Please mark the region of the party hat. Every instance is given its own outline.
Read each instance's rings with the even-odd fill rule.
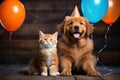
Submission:
[[[73,11],[71,16],[78,17],[80,17],[80,14],[78,9],[76,5]]]

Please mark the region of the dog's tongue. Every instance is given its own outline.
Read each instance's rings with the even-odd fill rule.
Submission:
[[[80,34],[79,33],[75,33],[72,35],[76,38],[79,38],[80,36]]]

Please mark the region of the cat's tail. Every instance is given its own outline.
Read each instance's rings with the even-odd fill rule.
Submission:
[[[19,74],[28,75],[30,74],[29,67],[24,67],[24,68],[17,70],[18,75]]]
[[[27,70],[17,70],[18,75],[19,74],[26,75],[30,75],[29,71]]]

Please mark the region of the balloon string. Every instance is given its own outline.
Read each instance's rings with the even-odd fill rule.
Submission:
[[[107,40],[108,42],[108,33],[110,29],[110,26],[112,25],[108,26],[107,30],[105,34],[105,45],[98,51],[97,56],[97,60],[99,60],[99,62],[105,70],[105,71],[109,71],[107,72],[106,73],[104,76],[111,75],[113,72],[113,70],[107,67],[101,62],[100,63],[99,57],[102,51],[107,47],[108,43]]]
[[[103,71],[106,71],[106,75],[105,73],[104,76],[111,75],[113,72],[113,70],[105,66],[99,59],[99,57],[101,53],[107,46],[108,42],[107,43],[108,39],[108,36],[107,38],[108,34],[108,33],[110,29],[110,27],[112,24],[110,24],[110,26],[109,25],[105,34],[105,45],[98,51],[97,56],[97,62],[99,60],[100,65],[106,70]],[[91,34],[91,39],[94,40],[93,34]],[[94,24],[95,23],[91,23],[92,27]]]
[[[12,33],[11,31],[9,36],[10,44],[10,55],[12,58]]]
[[[11,31],[9,36],[10,44],[10,67],[17,70],[17,69],[13,64],[13,59],[14,61],[13,57],[12,46],[12,33]]]
[[[99,50],[97,54],[100,55],[103,50],[107,47],[108,41],[107,43],[108,40],[107,35],[108,37],[108,33],[110,29],[110,27],[109,25],[105,34],[105,45]]]
[[[94,39],[93,34],[91,34],[90,37],[92,40]],[[93,26],[95,24],[93,23],[89,23]]]
[[[104,69],[106,69],[103,71],[107,73],[104,73],[104,76],[107,76],[113,74],[113,70],[107,67],[100,61],[99,60],[100,66],[101,64]]]

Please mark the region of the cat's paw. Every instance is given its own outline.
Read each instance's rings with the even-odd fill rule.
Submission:
[[[49,76],[56,76],[61,74],[58,72],[54,72],[49,74],[51,75]]]
[[[56,76],[56,75],[55,71],[54,73],[50,73],[50,76]]]
[[[56,75],[60,75],[60,73],[58,72],[56,72]]]
[[[47,76],[47,73],[43,72],[42,71],[41,76]]]

